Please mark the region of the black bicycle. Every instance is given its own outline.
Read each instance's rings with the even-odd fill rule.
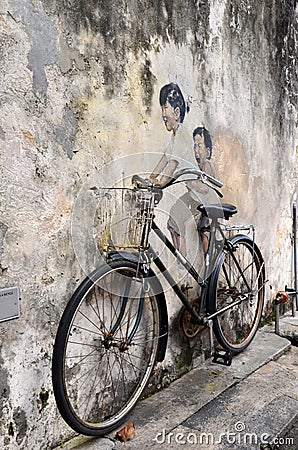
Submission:
[[[54,393],[59,410],[65,421],[78,433],[95,436],[103,435],[119,426],[126,418],[142,395],[152,372],[156,361],[162,361],[165,355],[168,333],[168,323],[167,306],[164,291],[159,280],[161,273],[182,302],[191,336],[199,326],[213,325],[214,333],[220,346],[225,352],[225,358],[240,352],[250,344],[258,328],[262,313],[265,287],[265,270],[263,257],[253,238],[246,234],[239,234],[239,230],[253,230],[252,227],[229,227],[224,223],[237,213],[236,207],[229,204],[198,204],[199,212],[209,218],[209,247],[202,276],[199,274],[190,262],[179,252],[156,224],[154,210],[161,197],[162,190],[180,181],[185,174],[190,174],[218,192],[223,183],[199,170],[185,169],[176,173],[168,184],[162,188],[155,186],[139,177],[133,177],[134,188],[120,190],[121,201],[115,197],[116,190],[106,191],[102,195],[109,200],[113,199],[119,218],[117,224],[122,230],[123,242],[116,242],[113,230],[106,233],[105,263],[84,279],[69,301],[60,321],[54,346],[52,372]],[[171,274],[162,260],[149,243],[152,230],[200,287],[200,302],[190,302],[185,292]],[[118,206],[126,203],[133,209],[122,222]],[[153,270],[153,266],[158,268],[158,277]]]

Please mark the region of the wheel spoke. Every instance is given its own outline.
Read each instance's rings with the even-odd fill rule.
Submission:
[[[213,273],[210,285],[210,291],[212,299],[212,313],[219,312],[214,319],[214,331],[219,342],[223,347],[228,349],[237,353],[242,350],[250,343],[253,338],[259,323],[261,316],[264,297],[264,264],[261,259],[259,251],[254,243],[247,237],[243,236],[241,237],[235,237],[233,250],[227,252],[222,258],[217,268]],[[221,314],[220,309],[225,309]]]
[[[58,388],[54,388],[55,396],[60,410],[66,421],[78,432],[93,435],[100,435],[115,427],[128,413],[140,397],[153,369],[159,340],[159,312],[156,297],[150,291],[150,281],[148,281],[149,291],[144,294],[142,290],[141,274],[137,270],[137,264],[119,262],[111,264],[111,269],[104,269],[86,280],[84,286],[79,288],[71,301],[75,302],[75,306],[69,306],[69,317],[60,323],[68,323],[57,334],[53,358],[59,361],[61,384],[56,375]],[[141,300],[143,307],[139,307]]]

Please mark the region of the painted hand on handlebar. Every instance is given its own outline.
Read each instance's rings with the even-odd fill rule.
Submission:
[[[143,178],[138,175],[133,175],[132,179],[132,183],[135,187],[137,189],[146,189],[151,190],[154,194],[154,202],[156,206],[161,200],[163,196],[162,189],[162,188],[158,183],[156,184],[152,182],[153,180]]]

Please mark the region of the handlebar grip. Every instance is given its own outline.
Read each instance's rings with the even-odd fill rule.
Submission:
[[[133,175],[132,180],[132,184],[136,186],[137,188],[148,187],[148,181],[144,179],[138,175]]]
[[[223,183],[213,177],[212,176],[205,173],[202,175],[207,178],[207,180],[216,186],[220,188],[223,186]]]
[[[216,188],[213,188],[214,190],[220,198],[223,198],[223,194]]]

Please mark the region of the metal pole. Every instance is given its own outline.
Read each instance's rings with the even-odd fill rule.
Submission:
[[[276,300],[275,303],[275,332],[278,336],[279,334],[280,312],[280,305],[279,300]]]
[[[293,256],[294,262],[293,260],[294,268],[294,287],[295,293],[292,304],[292,316],[295,317],[295,308],[298,312],[298,296],[297,287],[298,289],[297,282],[297,205],[296,201],[297,197],[297,195],[295,192],[293,199],[293,238],[294,242],[293,243]]]

